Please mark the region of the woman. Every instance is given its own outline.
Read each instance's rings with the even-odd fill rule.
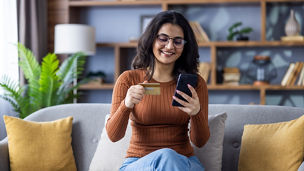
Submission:
[[[205,170],[198,160],[194,155],[190,141],[200,148],[206,143],[209,137],[208,116],[208,96],[206,82],[199,75],[196,89],[188,85],[193,97],[191,97],[182,92],[177,92],[188,101],[183,101],[174,96],[176,85],[177,76],[181,73],[197,74],[197,68],[199,57],[197,44],[192,30],[187,20],[179,13],[172,11],[165,11],[159,13],[150,23],[139,40],[138,47],[138,51],[132,63],[134,70],[125,71],[121,74],[116,82],[113,92],[111,113],[106,126],[108,137],[114,142],[120,140],[124,136],[129,119],[131,120],[132,131],[132,135],[125,161],[120,169],[122,171],[164,170],[168,171]],[[145,90],[143,86],[138,83],[160,83],[161,95],[145,95]],[[185,107],[175,107],[171,105],[173,98]],[[188,136],[188,126],[189,120],[191,124],[190,131],[190,140]]]

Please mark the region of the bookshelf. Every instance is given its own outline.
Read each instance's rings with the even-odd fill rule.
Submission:
[[[266,96],[268,91],[304,91],[304,86],[282,86],[279,84],[272,84],[265,86],[256,86],[243,84],[236,86],[225,85],[217,83],[216,79],[217,77],[218,53],[220,48],[266,48],[281,47],[285,48],[298,47],[304,47],[304,42],[294,41],[281,41],[277,38],[273,40],[269,40],[267,37],[267,10],[269,5],[282,3],[286,5],[299,4],[304,5],[304,0],[212,0],[214,1],[206,0],[159,0],[155,1],[149,0],[141,0],[99,1],[89,0],[91,1],[83,0],[53,0],[49,2],[49,18],[48,23],[50,27],[49,36],[49,49],[53,50],[53,28],[55,24],[62,23],[73,23],[79,21],[80,15],[82,9],[103,7],[102,8],[120,7],[122,8],[130,6],[159,6],[163,10],[171,9],[175,6],[202,5],[222,5],[222,4],[231,6],[238,5],[252,5],[257,6],[260,10],[260,14],[254,17],[259,17],[260,23],[259,22],[260,27],[259,40],[255,40],[246,42],[236,42],[234,41],[230,42],[223,40],[211,40],[208,42],[199,42],[199,48],[206,48],[210,50],[210,57],[211,69],[208,86],[209,90],[231,91],[258,91],[260,104],[266,104]],[[97,42],[96,45],[101,48],[107,47],[108,48],[112,48],[114,52],[114,61],[113,65],[114,71],[114,82],[101,85],[97,86],[81,85],[80,90],[112,90],[114,86],[115,81],[122,72],[127,68],[123,55],[130,49],[136,49],[137,43],[135,42],[109,42],[103,43]],[[283,78],[283,75],[279,76]]]

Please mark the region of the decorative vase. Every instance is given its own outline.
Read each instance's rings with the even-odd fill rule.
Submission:
[[[294,10],[291,10],[290,13],[289,20],[288,18],[287,22],[285,26],[285,32],[287,36],[294,36],[299,35],[300,31],[300,26],[297,20],[296,21]]]

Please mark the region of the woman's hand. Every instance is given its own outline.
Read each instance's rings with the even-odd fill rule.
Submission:
[[[184,101],[174,96],[173,95],[173,99],[177,101],[179,103],[185,107],[177,107],[181,110],[185,112],[191,116],[197,115],[200,110],[200,104],[198,96],[195,90],[192,86],[188,84],[188,88],[189,88],[192,94],[192,97],[191,97],[184,93],[180,91],[176,90],[178,94],[182,96],[186,101]]]
[[[144,93],[145,91],[143,86],[139,85],[135,85],[131,86],[128,90],[126,95],[125,102],[126,107],[131,108],[133,108],[135,104],[138,104],[142,99],[144,95]]]

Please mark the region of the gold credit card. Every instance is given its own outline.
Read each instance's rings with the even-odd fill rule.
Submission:
[[[145,90],[145,94],[150,95],[160,95],[160,83],[142,83],[138,84],[143,86]]]

